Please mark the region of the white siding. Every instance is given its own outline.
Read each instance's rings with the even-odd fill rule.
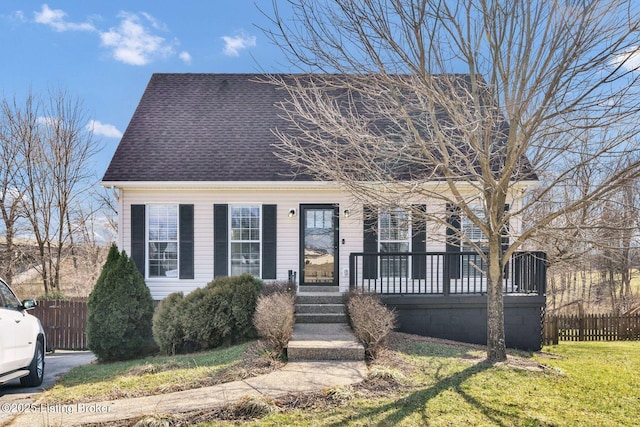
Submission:
[[[213,277],[213,205],[238,203],[277,204],[277,280],[287,280],[289,270],[295,271],[299,281],[299,236],[300,204],[338,204],[340,214],[339,243],[339,282],[341,291],[347,291],[349,286],[349,253],[363,251],[363,237],[362,206],[354,204],[353,200],[349,194],[335,189],[274,189],[252,188],[217,189],[161,188],[131,189],[120,188],[120,247],[131,254],[131,205],[158,203],[194,204],[194,280],[185,280],[166,278],[145,279],[155,300],[159,300],[176,291],[188,293],[207,284]],[[427,251],[445,251],[445,230],[443,226],[429,221],[427,228]],[[426,201],[429,212],[443,212],[442,201]],[[291,208],[296,209],[296,216],[290,219],[288,214]],[[350,209],[350,216],[346,219],[343,214],[345,209]]]
[[[120,214],[122,227],[120,247],[131,253],[131,205],[138,204],[165,203],[194,204],[194,280],[186,280],[163,278],[146,278],[146,282],[150,289],[154,299],[159,300],[174,292],[180,291],[187,293],[205,285],[213,279],[213,204],[249,203],[277,205],[277,280],[287,280],[289,270],[296,271],[299,279],[299,205],[308,203],[329,204],[338,204],[340,209],[340,240],[339,259],[340,288],[344,291],[348,290],[348,275],[349,253],[362,251],[362,221],[357,214],[352,213],[348,219],[341,214],[346,209],[355,210],[347,194],[340,194],[335,191],[319,190],[302,191],[272,190],[163,190],[159,189],[147,190],[124,190],[120,192],[122,210]],[[296,209],[296,217],[289,218],[288,213],[291,208]]]

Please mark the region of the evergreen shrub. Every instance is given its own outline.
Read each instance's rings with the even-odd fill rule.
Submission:
[[[183,353],[186,345],[183,326],[182,328],[182,304],[184,300],[184,296],[182,292],[177,292],[171,294],[160,303],[155,312],[153,318],[153,334],[160,351],[168,355],[174,355],[179,353]]]
[[[252,321],[258,298],[264,282],[248,274],[239,276],[227,277],[218,277],[204,287],[195,290],[185,297],[172,296],[166,307],[164,301],[159,307],[154,320],[154,332],[156,340],[164,352],[170,353],[174,352],[179,353],[201,349],[210,349],[226,344],[236,343],[257,336]]]
[[[152,334],[152,320],[154,309],[154,303],[150,292],[134,263],[123,250],[120,254],[116,246],[112,245],[102,271],[88,300],[88,313],[87,333],[89,349],[93,352],[100,361],[126,360],[146,356],[157,351]]]

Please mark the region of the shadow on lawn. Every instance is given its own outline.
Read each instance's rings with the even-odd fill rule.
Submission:
[[[429,401],[435,398],[444,391],[453,390],[459,395],[483,414],[491,424],[504,427],[512,425],[513,419],[509,420],[510,414],[487,406],[462,390],[462,384],[470,378],[477,374],[492,368],[490,363],[477,363],[463,370],[442,378],[435,384],[430,387],[417,390],[405,397],[382,406],[368,409],[363,408],[355,415],[349,417],[349,419],[328,425],[337,427],[347,425],[359,420],[364,421],[384,415],[382,419],[376,421],[376,425],[397,425],[405,419],[415,413],[420,413],[422,417],[421,424],[430,425],[429,415],[426,411],[426,406]]]

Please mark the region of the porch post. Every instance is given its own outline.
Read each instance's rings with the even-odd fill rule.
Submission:
[[[450,294],[451,274],[451,261],[450,257],[457,256],[459,255],[456,253],[445,253],[443,257],[443,293],[446,297]]]

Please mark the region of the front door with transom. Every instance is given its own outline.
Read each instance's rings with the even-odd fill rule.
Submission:
[[[300,270],[301,274],[300,285],[338,285],[338,273],[339,247],[338,243],[339,235],[339,224],[338,205],[330,204],[302,204],[300,208]]]

